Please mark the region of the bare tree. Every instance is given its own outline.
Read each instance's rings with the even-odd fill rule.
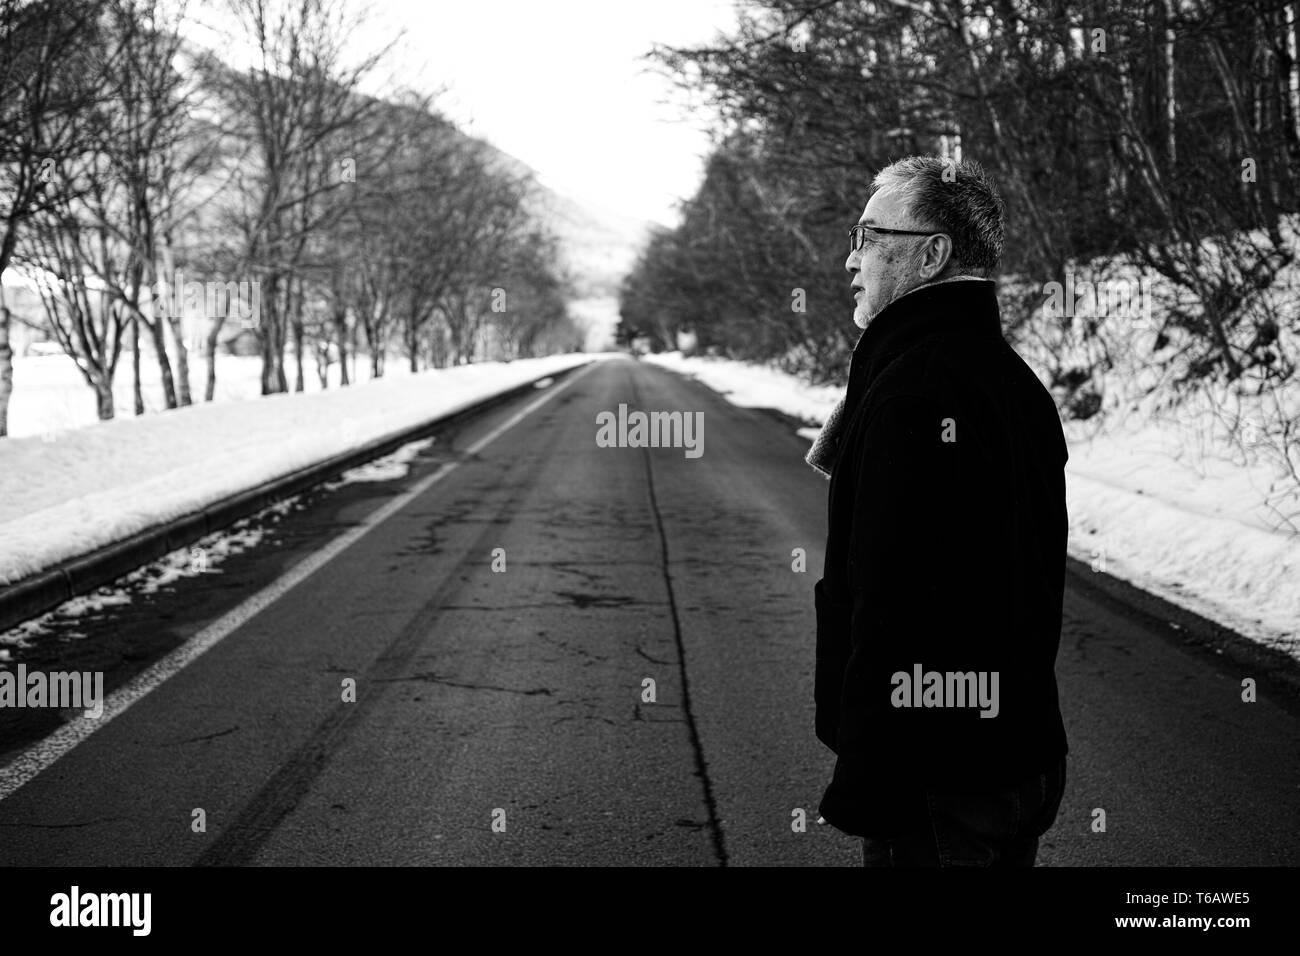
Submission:
[[[283,364],[286,340],[302,305],[296,281],[310,234],[337,213],[323,197],[365,174],[356,168],[357,156],[329,155],[329,148],[346,131],[358,129],[375,104],[359,87],[389,49],[352,57],[352,43],[366,12],[339,0],[228,0],[256,62],[240,74],[226,71],[218,79],[232,133],[246,135],[248,174],[236,177],[241,203],[236,215],[244,240],[243,267],[260,276],[262,298],[258,334],[261,345],[263,395],[288,390]]]
[[[141,324],[148,331],[159,367],[165,406],[171,408],[191,403],[187,349],[178,302],[171,237],[181,217],[186,194],[206,165],[207,150],[189,119],[190,91],[176,63],[180,51],[184,6],[165,11],[159,0],[109,0],[107,33],[112,44],[105,58],[104,78],[111,108],[103,148],[110,159],[109,174],[121,182],[123,210],[98,210],[105,222],[134,252],[123,275],[97,276],[122,299],[133,330],[133,361],[136,367],[137,414],[140,410],[138,375],[138,339]],[[168,330],[176,353],[175,372],[168,351]]]
[[[9,267],[21,233],[35,213],[45,207],[55,164],[84,148],[86,107],[99,97],[91,69],[83,69],[89,62],[85,39],[97,20],[102,4],[96,0],[80,2],[0,0],[0,278]],[[0,437],[7,435],[8,405],[12,389],[12,351],[9,344],[11,313],[0,300]]]
[[[115,417],[113,382],[126,328],[129,295],[120,285],[103,282],[101,276],[121,277],[135,269],[133,250],[117,235],[111,223],[111,210],[122,208],[122,184],[109,173],[110,161],[105,151],[97,149],[80,158],[67,160],[57,167],[55,181],[60,184],[43,208],[31,219],[15,257],[37,286],[51,330],[67,355],[71,357],[96,396],[97,414],[101,421]]]

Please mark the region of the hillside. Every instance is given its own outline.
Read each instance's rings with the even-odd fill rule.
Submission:
[[[650,229],[650,222],[621,214],[547,186],[539,173],[522,161],[488,143],[489,147],[500,157],[504,167],[517,175],[528,175],[534,179],[545,207],[544,218],[564,246],[567,265],[574,280],[576,298],[572,305],[573,315],[588,326],[588,336],[585,347],[589,351],[599,351],[613,344],[614,329],[618,321],[618,296],[622,279],[631,269]]]

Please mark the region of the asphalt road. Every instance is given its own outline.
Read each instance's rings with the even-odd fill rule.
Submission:
[[[50,865],[414,864],[551,865],[856,865],[858,842],[812,821],[833,760],[812,735],[813,585],[821,568],[827,484],[801,461],[808,444],[772,413],[735,408],[705,387],[643,362],[605,361],[441,436],[403,478],[323,489],[266,521],[263,543],[206,574],[173,582],[69,625],[27,653],[30,666],[103,669],[116,688],[232,613],[239,626],[0,803],[0,863]],[[1267,679],[1183,647],[1174,633],[1099,596],[1087,582],[1069,578],[1058,676],[1071,749],[1068,789],[1056,826],[1043,840],[1039,865],[1295,865],[1300,862],[1300,727],[1292,709],[1270,699]],[[619,407],[704,413],[704,455],[689,459],[681,449],[597,448],[596,414]],[[393,512],[302,580],[251,612],[243,605],[386,508]],[[0,712],[0,765],[52,728],[58,715]],[[555,397],[470,455],[467,450],[549,390]],[[405,502],[399,499],[454,460],[460,465]],[[1259,702],[1241,702],[1241,676],[1260,680]],[[806,549],[807,572],[791,570],[794,548]],[[1106,832],[1094,832],[1095,808],[1106,811]],[[809,816],[804,833],[791,827],[801,809]],[[505,571],[494,570],[494,549],[504,549]]]

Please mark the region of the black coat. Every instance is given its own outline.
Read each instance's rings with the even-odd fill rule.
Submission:
[[[928,788],[983,790],[1005,787],[1051,766],[1068,751],[1053,671],[1060,635],[1067,524],[1064,472],[1067,451],[1055,403],[1040,381],[1002,337],[994,282],[968,279],[922,287],[895,300],[872,321],[853,352],[841,435],[829,486],[829,528],[823,577],[817,584],[816,735],[838,755],[834,777],[821,802],[821,815],[843,831],[860,835],[885,835],[903,825],[920,792]],[[913,676],[918,665],[926,672],[984,673],[991,698],[991,672],[998,673],[997,716],[981,717],[979,706],[894,706],[904,700],[917,704],[894,674]],[[953,693],[931,699],[953,704],[963,680],[943,681]]]

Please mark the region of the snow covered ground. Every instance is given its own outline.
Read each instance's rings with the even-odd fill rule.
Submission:
[[[1069,552],[1081,561],[1300,659],[1300,535],[1277,529],[1278,522],[1261,504],[1274,476],[1265,463],[1189,453],[1189,435],[1168,420],[1133,423],[1102,433],[1082,422],[1065,424],[1071,457],[1067,465],[1067,500],[1071,520]],[[678,352],[644,356],[647,360],[696,378],[740,406],[775,408],[809,424],[798,432],[811,441],[841,394],[839,387],[814,387],[779,370],[726,359],[683,356]]]
[[[14,358],[14,390],[9,404],[8,429],[10,438],[38,435],[91,425],[97,421],[95,395],[71,359],[62,353]],[[254,399],[260,396],[261,359],[257,356],[221,355],[217,363],[217,384],[214,396],[216,402]],[[142,343],[142,393],[147,413],[164,410],[159,367],[146,343]],[[129,355],[123,353],[114,380],[115,415],[119,418],[132,418],[134,411]],[[206,359],[192,359],[190,379],[194,402],[202,402],[206,380]],[[304,389],[308,393],[321,391],[314,358],[306,357],[304,364]],[[364,356],[348,366],[354,383],[370,381],[369,360]],[[403,378],[410,374],[405,360],[390,360],[384,367],[384,379]],[[336,361],[330,366],[328,378],[331,389],[339,387],[340,369]],[[294,371],[291,359],[286,358],[286,370],[292,388]]]
[[[233,358],[231,369],[219,369],[218,380],[227,382],[223,400],[155,414],[94,422],[92,392],[83,384],[70,392],[65,373],[78,374],[68,360],[57,357],[16,360],[14,398],[22,431],[0,442],[0,585],[10,583],[62,561],[122,539],[155,524],[191,513],[227,496],[474,403],[515,386],[590,361],[592,355],[573,353],[506,363],[483,363],[411,374],[395,374],[347,388],[263,397],[258,395],[256,365]],[[59,411],[58,396],[82,399],[90,408],[89,423],[74,415],[71,421],[84,427],[53,428],[29,404],[44,391],[52,415]]]
[[[64,602],[54,609],[0,633],[0,663],[11,660],[14,650],[22,650],[57,636],[64,640],[81,640],[93,633],[94,620],[106,608],[130,603],[141,595],[155,593],[181,579],[222,573],[227,559],[258,547],[278,520],[304,507],[304,495],[296,495],[279,501],[225,528],[207,535],[188,546],[173,551],[114,582]],[[360,482],[385,482],[405,477],[416,457],[436,441],[433,437],[410,442],[391,453],[344,472],[320,487],[327,491]]]

